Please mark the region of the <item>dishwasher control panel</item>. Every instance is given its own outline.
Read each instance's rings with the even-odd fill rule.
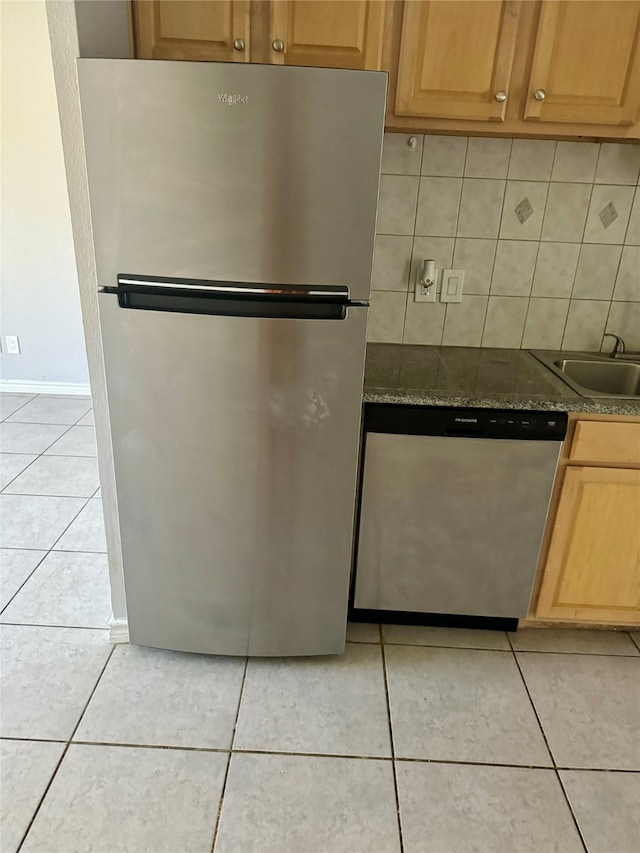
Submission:
[[[568,413],[513,410],[479,409],[392,405],[371,403],[366,406],[365,431],[390,434],[433,435],[470,438],[562,441],[567,433]]]

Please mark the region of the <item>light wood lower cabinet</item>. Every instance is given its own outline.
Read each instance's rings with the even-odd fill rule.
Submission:
[[[640,624],[640,467],[613,467],[620,458],[621,434],[627,434],[629,444],[622,457],[631,460],[639,457],[640,425],[631,423],[621,424],[600,422],[579,421],[573,425],[562,465],[559,498],[552,523],[552,531],[534,615],[535,620],[628,625]],[[593,459],[593,464],[574,464],[572,460],[580,456]],[[611,437],[610,444],[603,440],[608,430]],[[612,465],[605,464],[609,449]]]

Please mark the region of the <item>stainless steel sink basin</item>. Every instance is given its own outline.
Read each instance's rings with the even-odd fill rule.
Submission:
[[[534,356],[582,396],[595,396],[633,398],[640,398],[640,363],[618,361],[600,356],[555,352],[532,352]]]

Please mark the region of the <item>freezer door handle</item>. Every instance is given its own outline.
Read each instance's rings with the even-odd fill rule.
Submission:
[[[345,299],[338,301],[284,293],[273,295],[240,293],[231,291],[221,292],[205,286],[184,288],[167,286],[164,282],[158,286],[147,282],[143,285],[137,283],[120,283],[117,288],[103,288],[102,292],[112,294],[117,298],[119,306],[125,309],[224,316],[280,319],[343,320],[347,317],[348,303]]]
[[[225,297],[250,299],[263,298],[325,300],[347,303],[349,300],[349,288],[341,285],[289,285],[234,282],[163,277],[138,276],[121,274],[117,276],[118,287],[129,286],[144,288],[155,288],[204,293],[212,297]]]

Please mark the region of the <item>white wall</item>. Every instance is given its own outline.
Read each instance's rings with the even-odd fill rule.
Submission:
[[[44,0],[0,0],[1,52],[1,162],[0,205],[2,256],[0,289],[1,334],[19,334],[23,355],[9,355],[4,352],[0,357],[0,377],[5,388],[7,380],[77,384],[86,392],[88,374],[61,138],[45,4]]]

